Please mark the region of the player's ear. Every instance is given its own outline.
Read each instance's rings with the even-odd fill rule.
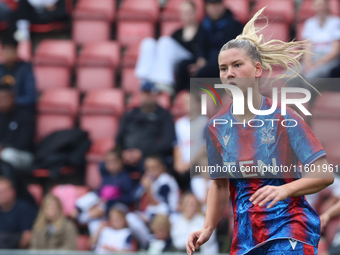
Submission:
[[[260,62],[256,62],[255,67],[256,68],[255,73],[255,78],[260,78],[262,75],[263,70],[262,66]]]

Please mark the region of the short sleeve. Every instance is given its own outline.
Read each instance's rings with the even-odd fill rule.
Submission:
[[[208,124],[206,128],[206,146],[207,150],[208,162],[209,167],[215,167],[215,169],[218,165],[219,167],[223,167],[223,160],[221,155],[218,151],[216,147],[217,143],[219,143],[218,139],[217,138],[216,133],[211,130],[211,123],[210,125]],[[210,172],[210,178],[213,179],[217,178],[221,178],[222,177],[217,174],[222,172]]]
[[[289,139],[290,144],[294,152],[297,156],[303,165],[311,164],[320,158],[327,157],[323,147],[318,139],[311,129],[303,119],[302,117],[298,115],[294,110],[288,109],[288,113],[286,119],[286,126],[292,126],[290,127],[286,127]]]

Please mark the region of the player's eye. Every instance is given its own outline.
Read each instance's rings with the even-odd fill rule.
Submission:
[[[220,71],[224,72],[228,70],[226,69],[228,68],[222,67],[221,66]]]
[[[238,63],[236,64],[235,65],[236,69],[237,68],[241,66],[241,65],[242,64]]]

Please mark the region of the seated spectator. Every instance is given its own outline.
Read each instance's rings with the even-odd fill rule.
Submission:
[[[69,15],[66,8],[66,0],[20,0],[18,5],[18,9],[11,15],[10,20],[10,31],[14,32],[15,30],[14,36],[18,41],[27,40],[30,38],[30,24],[47,24],[58,21],[64,21],[68,19]]]
[[[56,250],[75,250],[76,248],[77,229],[74,223],[63,215],[63,211],[62,206],[60,200],[56,197],[51,195],[47,195],[44,199],[41,206],[39,213],[34,225],[33,230],[30,246],[31,249]]]
[[[25,201],[16,198],[16,193],[12,184],[11,181],[3,177],[0,177],[0,249],[10,249],[27,248],[29,244],[31,237],[31,231],[33,223],[36,217],[36,209],[29,203]]]
[[[238,36],[242,31],[242,26],[239,22],[235,20],[231,12],[226,9],[222,0],[205,0],[205,4],[206,16],[203,20],[201,25],[203,31],[199,45],[199,49],[196,61],[188,60],[184,60],[180,62],[177,69],[178,83],[179,90],[184,89],[190,90],[190,77],[213,78],[219,78],[218,55],[222,46],[230,40]]]
[[[156,156],[149,156],[145,161],[145,174],[142,176],[140,193],[145,195],[146,200],[148,203],[146,206],[145,211],[142,212],[138,211],[128,214],[127,219],[131,230],[143,247],[147,244],[149,236],[149,231],[145,224],[150,223],[155,214],[169,214],[176,211],[179,201],[180,195],[178,185],[174,178],[166,172],[166,168],[160,157]]]
[[[177,120],[175,124],[175,128],[177,140],[177,145],[174,149],[174,170],[176,171],[174,175],[179,184],[182,191],[186,191],[188,189],[190,182],[190,168],[193,168],[197,165],[202,165],[198,163],[206,154],[204,132],[208,119],[206,116],[200,115],[200,99],[199,95],[192,95],[191,97],[189,91],[183,95],[183,102],[185,113],[186,115]]]
[[[175,213],[170,216],[171,225],[171,236],[174,246],[177,250],[185,252],[186,248],[186,244],[187,238],[191,232],[195,231],[203,227],[205,218],[201,211],[201,205],[196,197],[190,193],[186,193],[182,198],[179,210],[180,213]],[[204,244],[200,247],[200,251],[204,254],[216,254],[219,252],[218,248],[218,244],[216,238],[216,234],[214,231],[209,240]]]
[[[145,82],[141,89],[141,106],[125,114],[121,121],[119,131],[116,140],[116,147],[122,150],[123,161],[127,170],[130,172],[143,172],[143,159],[151,154],[158,153],[167,160],[172,161],[173,145],[176,138],[174,124],[171,114],[166,110],[157,105],[157,100],[158,90],[153,83]]]
[[[183,1],[180,6],[181,20],[184,27],[173,33],[172,37],[166,36],[162,36],[157,41],[153,38],[146,38],[141,42],[139,55],[135,71],[135,75],[142,81],[148,80],[156,84],[160,89],[171,93],[173,90],[173,85],[175,84],[175,80],[174,76],[176,64],[183,60],[190,60],[195,61],[199,46],[199,41],[202,34],[202,30],[196,17],[196,5],[191,1]]]
[[[79,222],[83,224],[88,223],[95,219],[99,219],[105,216],[106,208],[110,208],[116,203],[123,203],[129,206],[134,200],[134,186],[132,181],[129,175],[124,171],[122,159],[120,150],[114,149],[107,154],[105,162],[100,164],[100,171],[102,175],[102,182],[96,194],[91,194],[91,198],[87,195],[77,200],[84,204],[86,202],[83,198],[88,199],[87,202],[95,204],[92,206],[85,206],[86,209],[81,211],[78,218]],[[80,200],[84,200],[83,202]]]
[[[18,44],[16,40],[13,39],[13,37],[8,35],[3,38],[2,43],[2,56],[3,62],[0,66],[0,85],[5,85],[13,87],[15,94],[15,104],[18,106],[22,106],[34,108],[36,101],[36,97],[35,82],[32,68],[31,64],[21,61],[17,57],[17,48]]]
[[[15,103],[13,88],[7,85],[0,85],[0,156],[1,160],[9,164],[16,169],[24,170],[31,165],[33,161],[33,154],[31,153],[33,145],[33,139],[35,132],[35,120],[33,112],[31,110],[17,107]]]
[[[129,209],[123,204],[118,203],[110,208],[108,221],[103,223],[98,229],[96,235],[92,239],[92,243],[95,247],[95,252],[98,253],[123,252],[131,252],[136,250],[131,233],[127,225],[127,222],[125,216]]]
[[[151,225],[151,227],[152,235],[149,242],[148,253],[151,254],[159,254],[163,252],[168,252],[173,251],[175,250],[173,246],[171,238],[170,233],[171,226],[169,221],[168,216],[161,214],[157,214],[153,219]]]
[[[325,78],[329,77],[331,70],[339,64],[339,60],[338,59],[340,51],[340,17],[332,16],[329,11],[329,4],[327,0],[313,0],[313,6],[316,15],[305,22],[303,33],[303,39],[310,39],[311,46],[307,49],[313,54],[307,53],[304,56],[304,62],[305,62],[302,73],[305,78]]]

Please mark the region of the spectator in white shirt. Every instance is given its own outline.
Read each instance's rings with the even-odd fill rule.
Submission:
[[[188,193],[183,196],[180,206],[180,214],[171,214],[170,220],[172,225],[171,228],[171,236],[173,244],[177,250],[181,251],[185,251],[186,247],[186,240],[190,233],[202,227],[204,223],[204,216],[201,212],[201,206],[197,198],[191,193]],[[208,242],[207,242],[200,247],[200,251],[204,254],[217,254],[219,251],[218,244],[216,240],[216,235],[215,231],[214,231]]]
[[[302,73],[304,77],[308,79],[313,78],[325,78],[329,77],[331,70],[339,64],[340,40],[340,18],[335,16],[330,15],[328,1],[326,0],[313,0],[313,6],[316,15],[305,22],[302,36],[305,40],[310,38],[310,46],[306,49],[314,54],[306,53],[304,57],[305,64]]]

